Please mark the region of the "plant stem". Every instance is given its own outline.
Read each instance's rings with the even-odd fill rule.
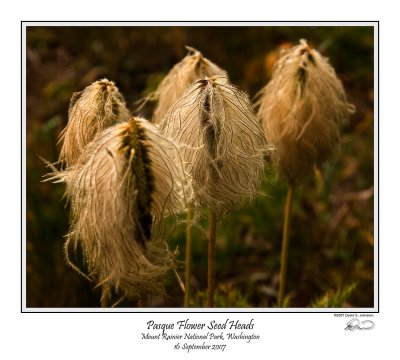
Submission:
[[[184,303],[184,307],[189,307],[190,297],[190,288],[191,266],[191,239],[192,241],[191,234],[191,221],[192,213],[190,205],[189,205],[186,210],[186,242],[185,265],[185,284]]]
[[[280,277],[279,286],[278,303],[278,307],[283,307],[285,287],[286,285],[287,261],[289,244],[289,235],[291,215],[292,210],[293,196],[294,187],[290,184],[289,184],[286,201],[285,208],[284,217],[284,221],[283,236],[281,254],[281,260]]]
[[[108,285],[103,283],[102,288],[100,303],[102,308],[108,307],[109,293],[110,290]]]
[[[216,234],[216,226],[217,222],[216,215],[212,209],[210,209],[209,226],[208,250],[208,282],[207,303],[207,307],[213,307],[214,305],[215,276],[215,256]]]

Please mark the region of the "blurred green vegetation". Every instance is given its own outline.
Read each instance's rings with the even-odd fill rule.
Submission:
[[[374,219],[373,212],[374,194],[374,123],[373,28],[348,26],[233,27],[76,27],[61,26],[57,27],[28,27],[26,55],[27,93],[26,155],[27,163],[26,213],[27,231],[27,307],[99,307],[99,290],[65,264],[63,250],[64,236],[68,231],[68,209],[63,198],[64,186],[40,182],[47,171],[39,156],[53,162],[57,160],[59,151],[58,138],[67,121],[68,106],[71,95],[103,76],[114,81],[126,98],[129,108],[133,110],[137,101],[155,89],[158,83],[174,64],[186,55],[185,44],[197,48],[207,57],[228,72],[232,83],[254,96],[269,79],[272,67],[282,47],[297,43],[303,37],[331,61],[357,111],[343,130],[341,152],[321,170],[321,175],[298,189],[295,194],[288,266],[287,305],[295,307],[328,306],[335,301],[345,307],[370,307],[374,305]],[[287,185],[279,180],[273,169],[267,168],[265,182],[255,203],[228,214],[218,228],[216,307],[276,307],[283,210]],[[207,242],[201,231],[195,228],[193,249],[192,306],[204,306],[207,266]],[[151,306],[182,306],[183,296],[172,274],[166,283],[166,297],[153,299]],[[170,240],[171,248],[179,247],[179,261],[184,259],[184,225],[177,228]],[[141,109],[140,115],[149,118],[152,106]],[[358,284],[349,291],[349,284]],[[183,265],[180,270],[183,277]]]

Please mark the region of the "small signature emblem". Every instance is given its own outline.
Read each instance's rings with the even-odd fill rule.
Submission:
[[[365,320],[360,322],[359,319],[355,318],[353,318],[348,322],[346,328],[343,330],[348,330],[352,331],[359,330],[370,330],[374,328],[375,326],[374,322],[370,320]]]

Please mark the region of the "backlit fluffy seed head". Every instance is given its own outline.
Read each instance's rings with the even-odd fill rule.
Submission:
[[[315,50],[310,48],[305,40],[301,40],[300,44],[284,52],[275,67],[271,80],[261,92],[261,96],[258,102],[259,107],[258,116],[262,121],[268,142],[275,147],[280,174],[287,178],[290,183],[300,182],[310,175],[314,166],[320,164],[332,155],[339,145],[339,127],[348,118],[350,113],[354,112],[354,107],[347,102],[346,95],[341,83],[327,59],[323,57]]]
[[[193,192],[190,197],[190,201],[196,206],[203,206],[210,207],[217,215],[221,215],[256,195],[263,177],[264,162],[263,158],[267,149],[264,133],[251,108],[247,95],[226,82],[226,80],[218,77],[199,80],[191,85],[169,111],[160,125],[161,129],[165,135],[173,138],[177,143],[181,144],[181,153],[187,173],[191,178]]]
[[[181,61],[175,65],[161,82],[153,96],[158,100],[158,104],[156,108],[152,119],[152,123],[159,124],[169,109],[178,99],[183,93],[189,85],[190,85],[195,81],[202,78],[216,76],[216,75],[228,78],[227,73],[202,55],[200,51],[190,47],[186,47],[190,53]]]
[[[63,171],[53,175],[52,180],[66,183],[66,195],[71,204],[71,227],[65,246],[67,257],[71,246],[76,250],[79,245],[82,249],[90,278],[103,288],[102,303],[114,293],[136,299],[140,298],[147,294],[162,294],[162,278],[172,266],[172,258],[163,239],[163,230],[162,219],[165,213],[173,213],[182,207],[182,165],[176,162],[178,157],[174,143],[161,135],[157,128],[144,119],[132,118],[127,122],[116,125],[103,131],[86,147],[78,161],[72,166]]]
[[[67,165],[71,165],[75,163],[85,147],[95,136],[99,132],[119,122],[127,121],[130,116],[125,104],[125,100],[114,83],[106,79],[95,82],[80,92],[74,93],[71,99],[69,110],[68,123],[62,134],[60,139],[63,143],[60,155],[60,160]]]

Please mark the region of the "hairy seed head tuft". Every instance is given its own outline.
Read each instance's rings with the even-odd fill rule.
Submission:
[[[170,136],[179,144],[186,171],[191,178],[193,191],[190,197],[191,202],[196,206],[204,206],[212,208],[216,214],[220,215],[243,203],[247,200],[254,198],[257,193],[263,176],[264,162],[263,158],[267,149],[267,145],[263,131],[252,110],[247,95],[226,82],[224,78],[214,77],[199,80],[190,86],[181,97],[171,108],[160,125],[161,129],[166,136]]]
[[[227,73],[209,60],[203,56],[201,52],[193,48],[187,46],[189,53],[184,59],[175,65],[161,82],[158,87],[154,95],[155,98],[158,99],[158,104],[156,108],[152,119],[152,123],[159,124],[169,109],[178,99],[183,93],[189,85],[199,79],[216,76],[228,77]]]
[[[280,174],[286,178],[291,183],[298,183],[310,176],[315,165],[319,165],[330,157],[338,147],[339,141],[339,127],[349,116],[354,111],[354,107],[347,102],[346,95],[341,83],[327,59],[323,57],[315,50],[310,47],[305,40],[301,40],[299,44],[284,52],[275,66],[271,81],[262,89],[258,104],[258,116],[262,121],[268,142],[276,148],[276,161]]]
[[[130,116],[125,104],[125,100],[113,82],[106,79],[102,79],[93,83],[82,91],[73,94],[70,103],[68,119],[68,123],[61,135],[60,141],[63,143],[60,155],[60,161],[67,165],[71,165],[75,163],[85,147],[95,136],[99,132],[119,122],[127,121]]]
[[[53,174],[50,180],[66,182],[66,196],[71,204],[71,227],[65,247],[68,259],[69,248],[81,247],[89,272],[88,276],[103,288],[103,299],[114,293],[131,298],[139,298],[146,294],[160,294],[162,290],[162,278],[172,266],[172,257],[163,239],[164,232],[162,219],[165,213],[173,213],[183,207],[182,200],[183,172],[181,164],[176,161],[179,155],[175,144],[160,133],[158,129],[147,121],[139,118],[132,118],[127,122],[115,125],[98,134],[86,147],[76,163],[65,170]]]

